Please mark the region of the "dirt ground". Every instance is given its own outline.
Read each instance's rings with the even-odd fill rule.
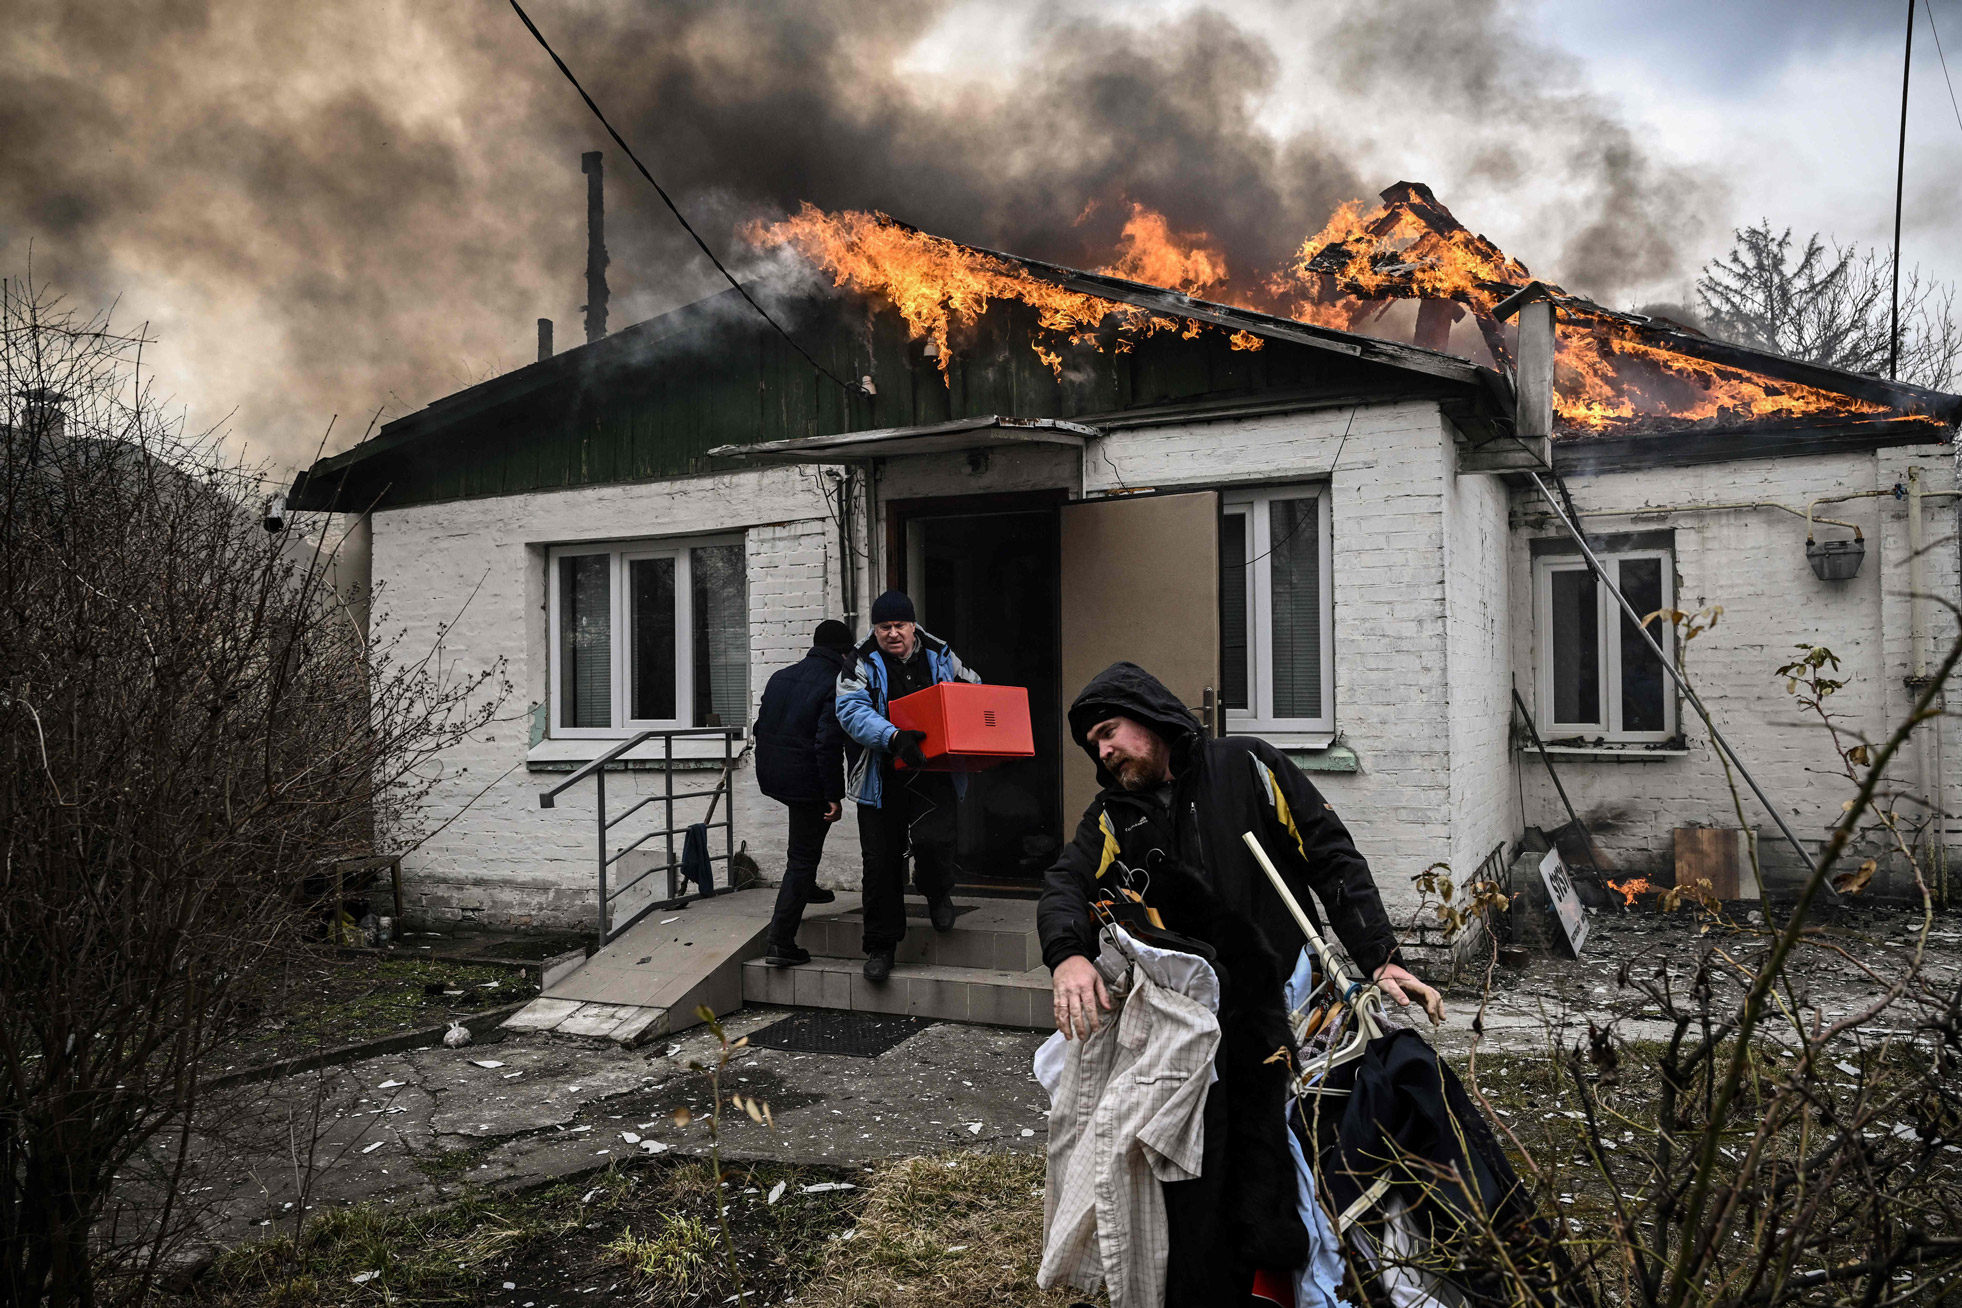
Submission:
[[[689,1065],[713,1063],[719,1042],[703,1028],[635,1051],[563,1036],[524,1034],[455,1051],[435,1046],[239,1090],[222,1131],[203,1141],[195,1183],[207,1248],[237,1248],[287,1232],[297,1211],[335,1218],[363,1250],[428,1240],[430,1214],[479,1212],[478,1225],[440,1238],[477,1240],[486,1221],[513,1228],[570,1221],[566,1186],[583,1194],[605,1176],[656,1169],[603,1217],[590,1216],[550,1252],[524,1254],[510,1294],[487,1272],[460,1301],[556,1308],[608,1289],[653,1302],[711,1302],[710,1298],[646,1298],[657,1272],[598,1284],[601,1267],[621,1266],[658,1216],[661,1242],[694,1238],[665,1217],[688,1207],[661,1188],[707,1152],[708,1077]],[[917,1158],[1023,1160],[1035,1182],[1008,1207],[1039,1225],[1046,1104],[1029,1063],[1046,1034],[938,1023],[873,1059],[746,1047],[732,1057],[723,1087],[770,1105],[768,1125],[725,1114],[724,1157],[794,1188],[830,1182],[858,1187],[812,1193],[850,1197]],[[1536,958],[1519,970],[1492,967],[1489,993],[1476,969],[1446,990],[1448,1021],[1428,1035],[1461,1070],[1476,1045],[1480,1083],[1501,1120],[1530,1148],[1559,1150],[1573,1115],[1555,1102],[1561,1083],[1554,1052],[1585,1041],[1591,1022],[1637,1049],[1668,1034],[1655,1008],[1617,983],[1624,966],[1683,975],[1707,938],[1691,915],[1599,914],[1584,959]],[[1878,989],[1864,968],[1885,969],[1920,931],[1917,917],[1882,910],[1826,927],[1803,961],[1794,995],[1803,1009],[1843,1015]],[[1928,971],[1939,979],[1962,975],[1962,930],[1938,921],[1929,939]],[[853,1199],[834,1199],[812,1219],[816,1249],[854,1222]],[[770,1279],[779,1294],[813,1279],[823,1257],[791,1257]],[[731,1039],[783,1018],[786,1010],[754,1008],[724,1019]],[[927,1303],[891,1288],[906,1281],[894,1275],[885,1289],[857,1302]],[[1033,1272],[1010,1258],[1000,1269],[1013,1281]],[[1735,949],[1750,939],[1718,927],[1719,941]],[[616,1258],[600,1248],[634,1230]],[[486,1268],[496,1260],[464,1254],[460,1262]],[[349,1281],[336,1302],[362,1300]],[[1553,1202],[1587,1204],[1579,1189]],[[667,1255],[641,1250],[648,1267]],[[786,1233],[783,1248],[806,1248]]]
[[[226,1050],[213,1069],[221,1074],[405,1032],[443,1026],[445,1021],[530,998],[539,993],[531,972],[517,963],[501,966],[462,962],[411,947],[383,952],[343,951],[321,944],[292,954],[268,1001],[264,1016],[245,1038]]]

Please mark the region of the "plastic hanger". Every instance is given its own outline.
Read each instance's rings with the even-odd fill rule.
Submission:
[[[1296,900],[1252,831],[1244,832],[1243,839],[1296,922],[1320,962],[1325,980],[1310,994],[1310,998],[1326,985],[1354,1018],[1354,1031],[1346,1042],[1298,1070],[1297,1089],[1300,1093],[1334,1096],[1348,1095],[1348,1089],[1326,1087],[1327,1076],[1335,1069],[1362,1057],[1370,1041],[1383,1034],[1381,995],[1377,986],[1352,978]],[[1332,1013],[1328,1020],[1337,1020],[1338,1015]]]

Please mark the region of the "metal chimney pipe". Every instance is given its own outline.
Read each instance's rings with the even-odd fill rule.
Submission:
[[[588,242],[586,273],[587,293],[585,328],[588,344],[605,336],[609,293],[605,273],[609,262],[604,243],[603,158],[600,151],[583,153],[581,157],[582,171],[587,179],[587,208]]]
[[[552,357],[554,352],[553,339],[553,323],[551,319],[542,317],[537,319],[537,360],[542,362]]]

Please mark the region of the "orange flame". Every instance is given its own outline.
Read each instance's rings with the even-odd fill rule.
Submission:
[[[1623,896],[1625,906],[1632,906],[1638,894],[1650,892],[1653,888],[1646,878],[1634,878],[1623,882],[1607,881],[1608,887]]]
[[[1196,295],[1207,288],[1226,281],[1228,276],[1224,253],[1201,244],[1211,239],[1204,232],[1175,238],[1165,217],[1134,201],[1131,215],[1122,229],[1116,259],[1098,271],[1131,280]]]
[[[1011,264],[949,240],[923,233],[878,213],[850,211],[829,215],[805,202],[796,215],[776,224],[751,226],[744,235],[754,244],[765,247],[790,246],[833,277],[834,284],[885,297],[897,308],[913,338],[932,342],[943,376],[951,362],[951,331],[977,322],[995,299],[1015,299],[1036,308],[1040,328],[1079,344],[1093,342],[1104,319],[1116,317],[1120,330],[1134,337],[1168,329],[1196,336],[1201,324],[1184,324],[1128,305],[1064,289],[1033,279]],[[1196,247],[1181,251],[1172,241],[1163,218],[1140,208],[1126,225],[1118,275],[1171,275],[1199,285],[1226,274],[1222,255]],[[1060,377],[1063,364],[1061,353],[1036,340],[1031,348]],[[1121,338],[1116,349],[1129,348]]]
[[[1234,285],[1224,255],[1205,233],[1175,233],[1163,215],[1134,202],[1104,274],[1292,316],[1297,321],[1444,350],[1500,370],[1508,368],[1516,329],[1492,318],[1492,308],[1532,276],[1523,264],[1463,225],[1421,185],[1400,183],[1372,208],[1356,200],[1341,205],[1319,232],[1302,242],[1285,268],[1257,283]],[[945,377],[956,332],[977,323],[995,300],[1012,299],[1034,307],[1043,337],[1030,343],[1041,362],[1061,377],[1065,345],[1107,345],[1120,353],[1144,336],[1170,330],[1190,339],[1209,327],[1042,282],[1014,264],[866,211],[826,214],[807,203],[781,223],[752,225],[745,234],[757,246],[792,248],[844,286],[891,301],[914,338],[928,341]],[[1585,303],[1564,305],[1556,365],[1555,410],[1562,429],[1579,434],[1621,430],[1647,423],[1732,425],[1815,416],[1860,417],[1892,413],[1886,407],[1665,349],[1626,321],[1589,315]],[[1265,340],[1250,331],[1229,333],[1234,350],[1259,350]]]

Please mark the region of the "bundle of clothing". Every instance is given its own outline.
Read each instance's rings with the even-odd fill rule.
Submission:
[[[1036,1053],[1035,1072],[1051,1099],[1042,1287],[1107,1288],[1113,1308],[1277,1302],[1297,1308],[1461,1308],[1500,1297],[1491,1242],[1500,1241],[1513,1268],[1529,1268],[1543,1303],[1586,1303],[1492,1131],[1456,1076],[1416,1031],[1391,1025],[1379,1012],[1361,1024],[1356,989],[1320,975],[1307,949],[1289,979],[1265,975],[1253,953],[1221,959],[1211,945],[1149,928],[1106,924],[1097,965],[1114,1008],[1099,1032],[1074,1043],[1057,1033]]]

